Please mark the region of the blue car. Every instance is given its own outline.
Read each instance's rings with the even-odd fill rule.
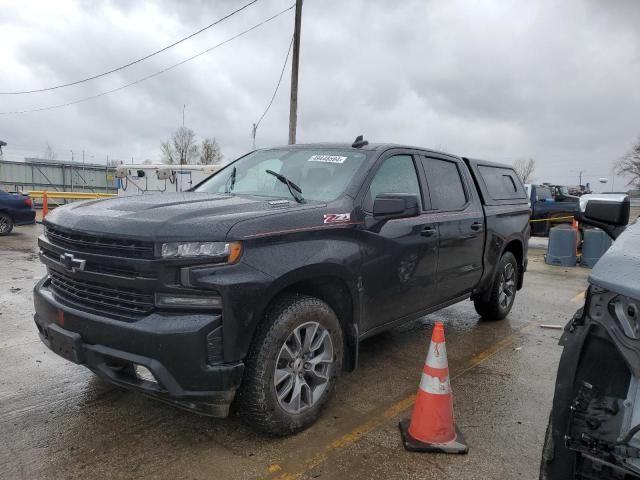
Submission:
[[[29,196],[19,193],[10,193],[0,190],[0,237],[9,234],[13,229],[14,225],[26,225],[35,223],[35,212],[32,200]]]

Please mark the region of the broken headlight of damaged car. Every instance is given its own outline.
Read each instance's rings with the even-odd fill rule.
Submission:
[[[233,264],[240,258],[242,251],[242,246],[240,242],[171,242],[167,243],[163,243],[161,247],[161,253],[163,258],[209,258],[218,263]]]

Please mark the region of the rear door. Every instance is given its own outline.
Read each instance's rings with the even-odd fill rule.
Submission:
[[[438,304],[470,292],[478,283],[482,274],[482,263],[485,240],[485,224],[484,213],[466,166],[458,159],[452,157],[420,156],[430,195],[431,209],[428,214],[436,225],[439,233],[437,275]]]
[[[415,152],[395,150],[384,155],[378,162],[371,177],[365,184],[362,206],[365,213],[367,226],[361,244],[363,249],[362,284],[365,299],[362,332],[367,332],[420,311],[436,303],[436,276],[438,232],[437,227],[427,212],[430,208],[428,192],[421,182],[419,157]],[[389,220],[380,226],[371,215],[376,195],[385,193],[405,193],[416,194],[423,208],[420,215],[416,217]]]

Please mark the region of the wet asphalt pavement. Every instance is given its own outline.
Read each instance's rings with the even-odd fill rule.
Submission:
[[[362,343],[360,369],[342,376],[334,396],[318,423],[307,431],[285,439],[260,435],[234,418],[210,420],[101,382],[86,369],[69,363],[48,351],[40,342],[33,321],[32,286],[45,273],[37,258],[36,236],[41,226],[18,227],[13,234],[0,240],[0,479],[150,478],[211,479],[427,479],[537,479],[540,454],[550,406],[560,348],[556,345],[561,331],[540,329],[540,323],[564,325],[582,302],[588,269],[545,266],[541,250],[532,250],[524,289],[518,293],[513,311],[504,322],[479,322],[471,302],[465,302],[424,318],[408,326],[372,338]],[[410,413],[434,320],[444,320],[457,422],[470,445],[470,455],[412,454],[403,450],[396,422]]]

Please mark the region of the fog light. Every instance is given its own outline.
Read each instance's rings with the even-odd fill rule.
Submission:
[[[218,296],[184,296],[169,294],[156,294],[156,305],[162,307],[211,307],[221,307],[221,298]]]
[[[138,379],[154,383],[158,383],[155,377],[150,370],[146,367],[141,365],[135,364],[134,367],[135,374]]]

